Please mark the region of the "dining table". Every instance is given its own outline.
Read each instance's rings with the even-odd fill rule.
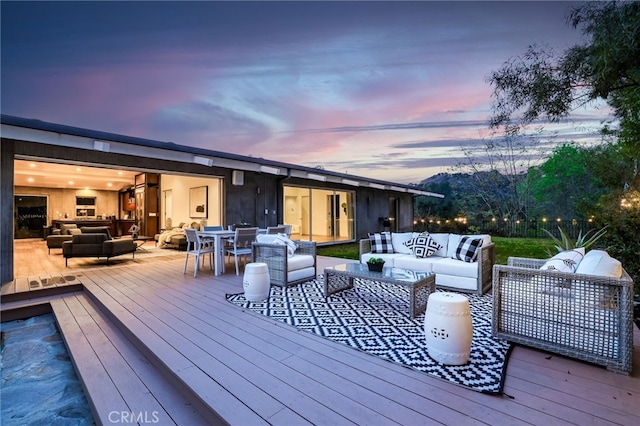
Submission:
[[[214,241],[215,252],[214,253],[214,275],[219,276],[223,272],[224,266],[224,248],[223,239],[231,238],[235,236],[235,232],[231,230],[218,230],[214,231],[199,231],[198,235],[204,238],[212,238]]]

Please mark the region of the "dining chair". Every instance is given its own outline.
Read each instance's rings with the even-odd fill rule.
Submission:
[[[210,264],[211,269],[213,270],[213,255],[215,252],[215,248],[213,240],[201,238],[197,231],[192,228],[186,228],[184,229],[187,242],[187,248],[184,268],[182,273],[186,273],[189,255],[194,255],[194,277],[197,277],[199,266],[200,257],[202,256],[203,260],[203,267],[205,254],[209,254]]]
[[[288,224],[281,224],[277,225],[280,226],[284,227],[284,233],[288,236],[286,237],[291,237],[292,229],[292,225]]]
[[[203,229],[203,231],[219,231],[223,230],[223,227],[221,226],[204,226]]]
[[[273,226],[267,227],[266,232],[268,234],[282,234],[286,233],[286,229],[285,226],[281,225],[277,225],[279,226]]]
[[[258,234],[258,230],[257,226],[252,228],[236,228],[233,242],[233,246],[226,249],[226,252],[230,259],[231,255],[233,255],[235,259],[236,275],[239,275],[239,266],[238,259],[244,256],[251,256],[252,251],[251,244],[255,241]]]

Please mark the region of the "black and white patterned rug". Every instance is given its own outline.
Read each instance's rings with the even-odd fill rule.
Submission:
[[[231,303],[315,334],[350,346],[371,354],[479,392],[497,394],[502,394],[507,361],[511,350],[511,345],[506,341],[492,338],[491,332],[492,300],[490,293],[480,296],[465,294],[469,299],[473,326],[473,337],[469,364],[454,366],[440,364],[428,355],[424,330],[424,313],[414,319],[409,316],[409,294],[401,287],[357,279],[354,288],[336,293],[325,302],[323,280],[319,279],[287,288],[272,286],[269,299],[263,302],[248,302],[242,293],[225,296]]]

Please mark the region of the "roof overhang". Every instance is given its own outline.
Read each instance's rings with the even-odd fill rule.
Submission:
[[[405,185],[319,169],[239,155],[180,145],[170,142],[163,142],[61,125],[6,115],[2,115],[0,133],[3,138],[88,150],[163,160],[254,172],[319,181],[358,187],[365,187],[402,193],[407,193],[417,196],[426,196],[444,198],[444,195],[425,191],[414,185]]]

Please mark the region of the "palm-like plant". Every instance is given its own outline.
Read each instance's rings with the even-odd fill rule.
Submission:
[[[587,250],[606,234],[607,225],[599,230],[592,229],[582,236],[582,229],[579,233],[575,241],[570,238],[564,229],[558,227],[560,235],[560,238],[555,237],[552,233],[545,229],[542,230],[547,233],[553,241],[555,245],[554,246],[558,253],[572,249],[584,247],[585,251]],[[554,256],[549,249],[547,251],[549,255]]]

